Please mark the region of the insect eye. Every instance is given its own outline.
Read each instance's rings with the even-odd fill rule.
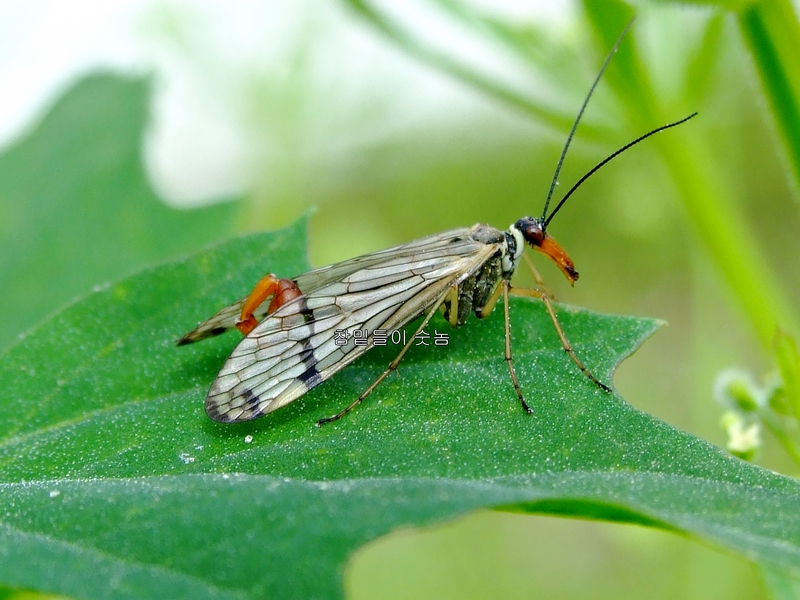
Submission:
[[[524,236],[527,241],[532,245],[541,245],[544,238],[544,233],[541,228],[538,224],[533,224],[524,231]]]
[[[539,221],[530,217],[526,217],[519,220],[516,224],[517,229],[521,232],[526,242],[532,246],[540,246],[545,236],[545,234]]]

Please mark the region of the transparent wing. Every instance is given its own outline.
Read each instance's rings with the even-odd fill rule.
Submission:
[[[472,274],[498,250],[498,246],[475,241],[468,236],[469,230],[457,230],[399,247],[355,259],[300,276],[296,281],[307,285],[304,295],[288,303],[264,319],[234,350],[223,366],[206,399],[206,411],[212,419],[223,422],[235,422],[249,420],[273,411],[287,404],[330,377],[373,346],[372,333],[375,329],[393,330],[403,326],[442,300],[452,285],[456,285]],[[346,345],[336,345],[335,330],[346,330],[349,334],[358,329],[367,330],[368,337],[366,346],[356,346],[351,334]]]
[[[246,296],[227,306],[186,334],[177,341],[177,345],[184,345],[200,341],[207,338],[219,335],[234,327],[241,313],[242,308],[248,298]],[[259,306],[253,313],[257,320],[262,319],[266,314],[270,298]]]
[[[461,228],[434,235],[391,248],[361,256],[305,273],[294,279],[303,294],[308,294],[337,281],[341,280],[357,271],[376,266],[389,259],[401,260],[413,257],[420,257],[447,251],[449,245],[467,239],[472,230],[468,228]],[[235,326],[247,297],[247,295],[222,309],[182,337],[176,344],[181,345],[192,343],[221,334]],[[259,323],[266,315],[271,298],[267,298],[253,313]]]
[[[295,281],[303,293],[307,294],[326,286],[331,283],[342,280],[360,270],[366,270],[388,261],[398,264],[415,259],[424,259],[431,256],[456,252],[462,252],[468,249],[458,247],[461,242],[475,243],[470,237],[473,228],[461,228],[444,232],[423,238],[397,246],[357,257],[338,263],[308,272],[297,277]]]

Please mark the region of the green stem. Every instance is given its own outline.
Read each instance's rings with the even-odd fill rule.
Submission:
[[[753,236],[746,217],[736,206],[734,192],[728,189],[711,164],[711,154],[700,148],[697,139],[680,132],[671,132],[658,140],[665,160],[677,184],[686,210],[701,241],[736,297],[764,347],[770,348],[778,327],[800,335],[800,323],[775,274]],[[400,24],[373,8],[368,0],[346,0],[352,7],[402,48],[429,64],[518,109],[539,120],[554,126],[563,126],[560,120],[524,95],[489,79],[470,66],[420,41]],[[607,77],[620,98],[626,98],[629,120],[637,130],[645,130],[654,124],[674,120],[675,114],[662,118],[666,112],[651,84],[649,74],[637,54],[635,45],[630,43],[622,47]],[[769,39],[765,31],[776,26],[775,21],[787,20],[792,9],[787,0],[769,0],[743,11],[741,19],[743,28],[750,33],[760,49],[773,48],[772,53],[762,52],[763,72],[769,74],[776,64],[782,69],[791,63],[786,53],[795,34],[791,22],[780,25],[784,34],[774,48],[761,39]],[[605,0],[583,0],[587,16],[600,37],[616,36],[623,23],[630,18],[630,8],[622,3]],[[796,139],[800,141],[800,122],[796,105],[786,101],[795,97],[785,89],[793,89],[794,81],[785,71],[778,69],[778,75],[768,77],[770,84],[776,91],[774,97],[782,101],[781,121],[792,127],[798,126]],[[800,149],[797,163],[800,171]]]
[[[764,0],[746,7],[738,16],[739,26],[761,80],[763,91],[771,107],[796,183],[800,183],[800,26],[790,0]]]
[[[775,340],[775,353],[783,385],[783,392],[796,421],[800,424],[800,353],[794,338],[779,332]]]
[[[744,311],[764,348],[770,349],[779,327],[800,334],[800,322],[777,277],[755,237],[746,215],[738,208],[735,191],[730,189],[713,164],[713,153],[706,150],[697,134],[680,128],[654,138],[679,190],[679,196],[700,240]],[[618,91],[618,96],[625,99],[629,120],[637,130],[646,130],[654,122],[663,123],[674,119],[675,115],[666,110],[655,91],[649,73],[634,44],[629,44],[624,52],[620,51],[618,72],[611,71],[609,78]],[[610,28],[601,26],[607,15],[609,3],[596,0],[583,0],[586,13],[596,32],[602,37],[608,38]],[[616,9],[624,16],[625,6],[621,5]],[[643,116],[651,122],[649,126],[642,123]]]
[[[774,422],[774,418],[765,411],[760,411],[761,420],[765,427],[775,438],[799,466],[800,464],[800,448],[795,440],[785,430],[780,424]]]
[[[401,48],[417,59],[484,93],[491,98],[498,99],[531,117],[535,122],[545,124],[559,131],[568,130],[572,123],[572,117],[561,116],[541,103],[527,97],[525,93],[516,90],[482,74],[472,66],[455,58],[446,52],[437,50],[414,35],[401,24],[372,6],[368,0],[345,0],[348,5]],[[584,138],[595,141],[603,139],[607,134],[607,129],[585,123],[582,132]]]
[[[779,282],[750,231],[747,218],[737,207],[733,195],[710,164],[709,154],[702,151],[694,137],[684,132],[671,132],[658,140],[661,152],[679,189],[679,195],[701,241],[736,297],[765,348],[771,348],[778,326],[796,332],[800,330],[795,313],[784,296]]]

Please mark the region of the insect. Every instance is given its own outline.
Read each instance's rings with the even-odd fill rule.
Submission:
[[[505,361],[517,396],[525,412],[532,412],[522,393],[512,361],[508,295],[520,295],[542,299],[565,350],[579,370],[604,391],[611,391],[579,361],[558,321],[550,297],[529,260],[539,289],[512,288],[510,280],[522,260],[526,244],[551,258],[571,284],[579,278],[571,258],[547,231],[550,222],[574,191],[597,170],[625,150],[652,135],[685,122],[698,113],[646,133],[608,156],[579,180],[548,215],[548,209],[563,161],[586,105],[623,36],[618,39],[593,82],[569,134],[554,175],[541,218],[523,217],[504,231],[483,224],[444,232],[305,273],[292,279],[281,279],[270,273],[257,283],[251,294],[226,307],[177,341],[180,346],[222,333],[235,326],[245,335],[225,362],[207,394],[204,407],[211,420],[228,423],[251,420],[285,406],[347,366],[374,345],[374,330],[397,330],[419,317],[424,317],[415,333],[385,370],[360,396],[337,414],[319,421],[319,425],[341,418],[366,398],[399,364],[417,336],[440,308],[450,325],[460,327],[472,312],[480,319],[489,315],[502,296],[505,316]],[[359,346],[351,336],[345,345],[336,344],[336,331],[366,330],[368,343]]]

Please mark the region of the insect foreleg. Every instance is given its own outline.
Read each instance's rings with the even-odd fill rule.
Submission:
[[[423,330],[440,306],[451,293],[454,288],[457,293],[457,285],[452,285],[433,305],[418,328],[396,357],[382,374],[354,401],[342,411],[333,416],[321,419],[317,423],[318,427],[339,419],[348,413],[365,399],[392,371],[396,370],[403,357],[412,345],[415,340],[418,333]]]
[[[257,283],[242,307],[241,313],[236,325],[242,334],[247,335],[257,326],[258,322],[253,314],[266,299],[273,295],[273,299],[268,307],[267,314],[271,314],[286,303],[303,294],[294,282],[289,279],[279,279],[273,274],[268,274]]]
[[[533,277],[537,287],[540,291],[551,299],[554,299],[554,296],[549,290],[546,286],[533,261],[527,253],[523,253],[523,258]]]
[[[611,389],[606,385],[601,382],[588,370],[578,358],[559,323],[550,299],[548,295],[538,290],[523,288],[510,288],[508,292],[514,295],[538,298],[542,300],[546,307],[550,317],[564,349],[576,365],[588,378],[605,392],[610,393]]]

